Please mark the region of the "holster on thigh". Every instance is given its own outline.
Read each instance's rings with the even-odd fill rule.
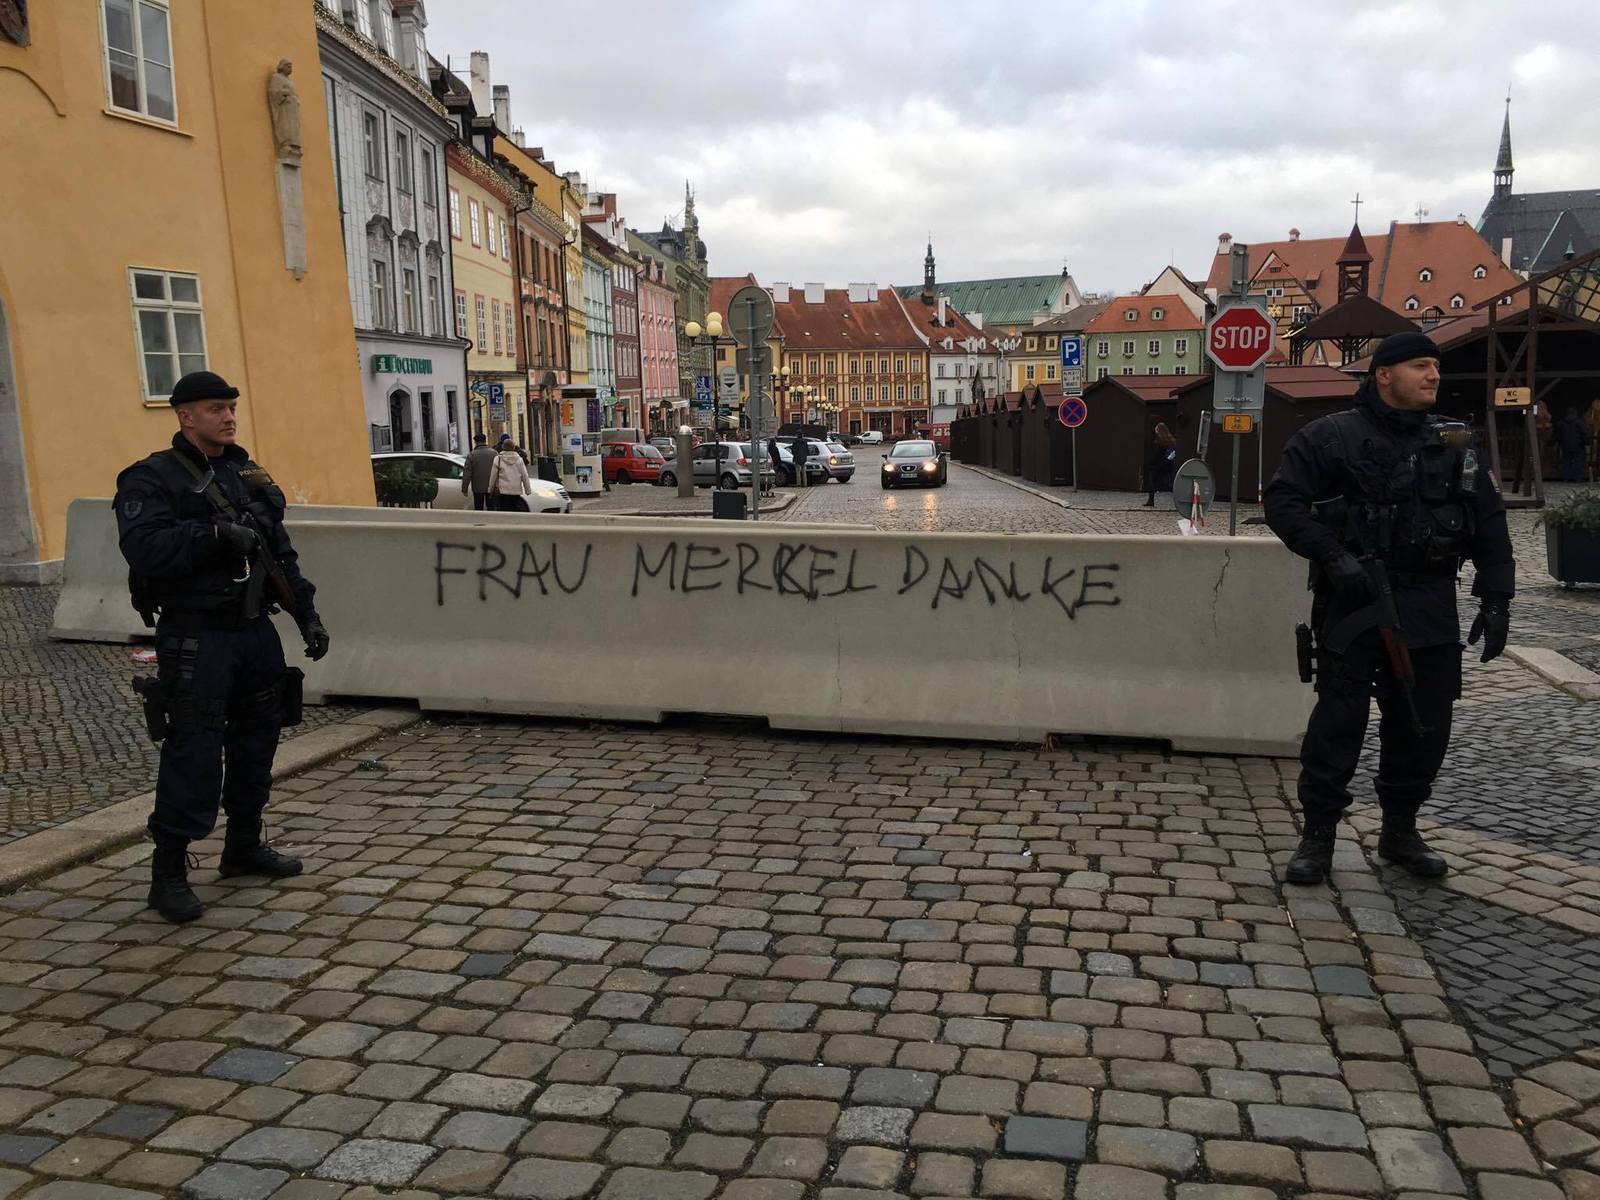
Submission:
[[[242,729],[255,729],[278,728],[283,725],[286,676],[281,676],[275,680],[247,692],[240,696],[232,716],[235,727]]]

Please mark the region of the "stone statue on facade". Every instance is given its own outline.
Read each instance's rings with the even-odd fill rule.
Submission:
[[[267,85],[267,96],[275,143],[276,155],[279,161],[298,163],[302,156],[299,102],[295,87],[289,77],[293,68],[291,60],[283,59],[278,62],[275,72],[270,76]]]

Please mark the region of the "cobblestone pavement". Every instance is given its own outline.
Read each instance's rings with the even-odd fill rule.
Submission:
[[[58,587],[0,587],[0,766],[0,842],[6,842],[152,788],[158,748],[148,740],[129,679],[154,668],[131,663],[132,646],[53,642],[46,636],[59,592]],[[305,708],[306,729],[345,719],[364,709],[338,706]]]
[[[421,727],[362,750],[385,769],[338,761],[291,780],[274,807],[284,841],[306,857],[306,874],[274,886],[199,873],[206,918],[174,929],[143,910],[145,847],[135,847],[0,899],[0,1194],[116,1199],[180,1194],[200,1198],[445,1196],[852,1200],[923,1196],[1120,1200],[1239,1200],[1387,1195],[1559,1200],[1564,1192],[1513,1119],[1386,890],[1351,843],[1340,850],[1333,888],[1280,890],[1272,871],[1294,842],[1288,762],[1082,748],[1043,750],[721,733],[709,726],[627,729],[510,722]],[[1568,1163],[1590,1156],[1600,1070],[1575,1057],[1513,1097]],[[1600,1180],[1573,1167],[1568,1189]]]

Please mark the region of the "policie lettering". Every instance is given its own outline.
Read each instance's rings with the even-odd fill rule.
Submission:
[[[437,606],[446,605],[449,576],[472,577],[480,603],[501,592],[519,600],[535,586],[540,596],[571,595],[612,582],[634,598],[665,592],[686,595],[724,590],[738,596],[760,592],[812,602],[880,590],[894,597],[926,598],[931,609],[980,596],[991,607],[1005,600],[1020,604],[1047,597],[1071,620],[1085,607],[1120,605],[1116,562],[1059,565],[1055,556],[1045,556],[1042,567],[1008,560],[999,566],[980,556],[934,558],[918,545],[904,545],[898,576],[874,580],[860,548],[838,550],[808,542],[781,542],[765,547],[742,541],[729,546],[676,539],[632,545],[631,562],[603,561],[592,542],[579,551],[570,543],[564,563],[560,543],[522,543],[514,553],[494,542],[466,543],[436,541],[434,570]]]

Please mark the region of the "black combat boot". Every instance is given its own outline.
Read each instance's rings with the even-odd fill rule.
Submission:
[[[190,922],[203,915],[204,908],[187,882],[187,846],[183,841],[157,841],[152,861],[152,878],[147,904],[169,922],[180,924]]]
[[[242,875],[260,875],[278,878],[297,876],[302,872],[302,861],[278,853],[262,840],[262,823],[260,818],[242,818],[230,817],[226,827],[224,847],[219,864],[219,875],[224,878]]]
[[[1337,831],[1337,825],[1316,825],[1307,823],[1296,851],[1287,865],[1284,876],[1285,882],[1300,885],[1315,885],[1325,881],[1331,871]]]
[[[1400,867],[1416,877],[1432,879],[1442,877],[1448,872],[1448,865],[1443,857],[1429,847],[1416,828],[1414,815],[1405,815],[1385,813],[1377,847],[1378,855],[1384,860]]]

